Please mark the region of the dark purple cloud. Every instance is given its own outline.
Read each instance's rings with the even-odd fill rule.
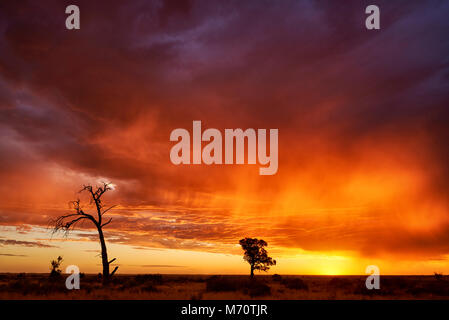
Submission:
[[[1,223],[5,225],[27,224],[46,225],[50,217],[64,212],[66,203],[75,197],[80,184],[91,177],[106,177],[116,183],[120,192],[108,199],[123,206],[110,226],[117,235],[111,242],[179,248],[203,248],[206,241],[230,244],[249,231],[271,237],[276,244],[313,250],[328,249],[354,249],[363,252],[370,242],[383,235],[382,249],[400,251],[409,246],[411,250],[447,252],[447,225],[443,217],[433,237],[406,231],[391,225],[386,217],[395,215],[402,207],[358,213],[354,223],[345,226],[330,219],[315,220],[281,219],[268,227],[262,223],[265,210],[272,209],[271,203],[260,205],[246,215],[236,217],[235,198],[216,204],[213,195],[239,195],[239,177],[234,168],[174,168],[168,160],[170,130],[179,127],[190,128],[192,120],[201,119],[206,127],[227,128],[245,127],[280,128],[280,171],[275,177],[254,183],[249,190],[264,200],[277,198],[294,172],[311,170],[315,184],[298,187],[298,200],[304,190],[314,190],[317,199],[337,193],[355,167],[374,172],[393,165],[427,173],[421,197],[407,195],[410,207],[436,202],[447,210],[449,172],[448,129],[449,31],[449,3],[440,1],[378,1],[381,11],[381,31],[367,31],[364,27],[366,1],[346,1],[344,5],[334,1],[239,1],[221,2],[199,1],[76,1],[81,9],[81,31],[66,31],[64,10],[69,1],[54,1],[42,3],[5,1],[0,4],[0,176]],[[372,232],[373,220],[380,231]],[[136,208],[152,207],[146,211]]]

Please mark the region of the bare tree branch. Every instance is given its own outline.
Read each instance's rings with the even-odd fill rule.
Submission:
[[[116,266],[110,275],[112,277],[115,273],[119,267],[117,266]]]
[[[110,210],[116,207],[118,205],[114,205],[110,207],[103,211],[101,215],[103,215]]]
[[[50,221],[53,226],[53,233],[60,231],[64,232],[67,237],[70,230],[73,230],[77,223],[87,220],[91,221],[94,224],[98,231],[101,248],[101,255],[103,267],[103,279],[106,283],[112,275],[118,270],[118,265],[111,274],[109,271],[109,265],[117,259],[115,258],[109,261],[108,260],[107,250],[102,228],[111,222],[113,218],[109,218],[107,222],[102,224],[102,216],[116,206],[114,205],[102,211],[103,205],[101,199],[103,194],[112,189],[109,184],[103,182],[103,186],[97,187],[95,191],[91,185],[84,185],[82,189],[79,192],[87,191],[91,197],[91,203],[95,204],[98,218],[97,219],[92,215],[85,212],[82,207],[79,199],[69,202],[70,207],[74,209],[75,213],[64,215]]]
[[[109,221],[101,225],[101,227],[103,227],[110,223],[112,220],[112,218],[110,218]]]

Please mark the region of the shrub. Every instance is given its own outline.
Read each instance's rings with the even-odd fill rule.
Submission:
[[[35,294],[36,295],[47,295],[51,293],[55,293],[66,292],[67,290],[65,287],[64,282],[57,282],[50,279],[46,279],[40,282],[32,281],[28,279],[20,279],[12,281],[6,285],[2,286],[1,291],[13,292],[22,294],[23,295]]]
[[[393,295],[394,291],[389,288],[386,288],[381,285],[380,289],[368,289],[365,284],[364,282],[363,284],[359,285],[354,289],[353,293],[357,295],[370,296],[378,295],[382,296],[389,295]]]
[[[281,276],[278,274],[273,274],[272,276],[272,280],[274,281],[278,281],[278,282],[282,280],[282,276]]]
[[[135,289],[142,283],[137,282],[135,279],[131,278],[132,279],[127,279],[123,281],[119,288],[119,290],[126,290],[131,289]]]
[[[241,291],[246,294],[250,295],[251,297],[269,295],[271,294],[271,288],[267,284],[262,281],[253,279],[247,279],[229,278],[217,276],[213,276],[206,280],[206,291],[220,292],[235,291]]]
[[[381,288],[388,288],[389,290],[398,289],[406,289],[410,288],[411,285],[413,285],[414,281],[410,280],[408,281],[404,278],[396,276],[387,277],[389,276],[385,277],[381,277]]]
[[[24,292],[26,287],[26,283],[23,279],[19,279],[21,280],[11,281],[7,286],[7,290],[13,292]]]
[[[235,291],[239,289],[239,282],[232,279],[220,277],[218,276],[213,276],[206,280],[206,291],[222,292],[229,291]]]
[[[251,297],[255,297],[266,296],[271,294],[271,288],[265,283],[260,281],[254,280],[253,281],[249,281],[247,287],[242,291],[246,294],[250,295]]]
[[[50,277],[55,278],[59,278],[61,275],[62,271],[60,268],[61,265],[63,261],[63,258],[60,256],[58,256],[56,260],[52,260],[50,263],[50,271],[51,269]]]
[[[137,275],[135,276],[135,280],[140,283],[145,283],[150,282],[154,284],[162,284],[162,275],[158,274],[145,274],[143,275]]]
[[[442,280],[443,278],[443,274],[441,273],[434,272],[434,276],[436,280]]]
[[[348,290],[352,288],[353,287],[353,283],[348,279],[341,278],[335,277],[336,278],[332,278],[328,283],[328,287],[331,289],[339,289]]]
[[[445,282],[439,282],[441,281],[437,282],[431,282],[427,283],[417,286],[411,288],[407,290],[407,292],[416,295],[429,294],[439,296],[443,296],[448,297],[449,295],[449,288],[446,284]]]
[[[281,282],[282,285],[289,289],[300,290],[305,290],[307,291],[309,289],[308,286],[302,279],[298,278],[293,278],[289,279],[283,279]]]
[[[148,283],[144,284],[141,288],[141,291],[148,292],[154,292],[158,291],[154,285],[150,283]]]
[[[201,300],[203,299],[203,295],[200,291],[198,294],[193,294],[190,298],[190,300]]]

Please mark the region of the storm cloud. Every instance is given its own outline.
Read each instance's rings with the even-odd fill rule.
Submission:
[[[77,1],[81,11],[81,30],[65,30],[65,1],[45,1],[45,5],[31,1],[5,1],[0,4],[0,224],[47,226],[50,218],[68,211],[67,202],[76,198],[82,184],[109,180],[117,186],[107,200],[120,205],[110,212],[114,222],[108,226],[109,241],[134,246],[219,251],[228,250],[243,236],[261,236],[275,246],[317,251],[332,250],[353,250],[362,255],[393,254],[414,254],[421,257],[449,254],[449,150],[449,107],[449,3],[441,1],[377,1],[382,13],[381,30],[369,31],[364,27],[366,1],[348,1],[345,6],[333,1],[111,1],[107,2]],[[170,133],[175,128],[191,129],[192,120],[201,120],[206,128],[279,128],[279,171],[274,177],[260,177],[251,166],[175,166],[169,161]]]

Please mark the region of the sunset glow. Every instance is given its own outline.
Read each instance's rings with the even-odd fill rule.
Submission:
[[[449,54],[448,29],[449,5],[426,6],[416,3],[408,7],[385,1],[383,27],[377,33],[364,30],[364,3],[341,9],[337,3],[289,1],[267,3],[263,11],[249,2],[211,6],[207,1],[178,5],[171,1],[138,1],[103,7],[91,1],[76,1],[83,10],[82,29],[69,33],[64,27],[64,1],[54,1],[43,9],[36,1],[20,7],[12,0],[0,5],[0,272],[49,272],[49,261],[62,254],[66,264],[76,264],[85,273],[100,273],[98,234],[87,221],[65,238],[60,234],[52,235],[49,220],[72,210],[67,203],[80,197],[88,212],[94,209],[86,195],[77,193],[84,184],[114,183],[104,199],[107,205],[118,205],[106,214],[114,220],[104,228],[110,257],[117,257],[118,273],[247,274],[249,266],[243,261],[239,238],[258,237],[268,242],[267,250],[277,261],[268,274],[350,275],[365,274],[366,265],[378,265],[382,274],[418,274],[449,273],[449,129],[448,96]],[[170,160],[170,133],[177,128],[191,129],[195,119],[205,128],[279,129],[278,169],[274,175],[259,175],[259,164],[195,165],[174,165]]]

